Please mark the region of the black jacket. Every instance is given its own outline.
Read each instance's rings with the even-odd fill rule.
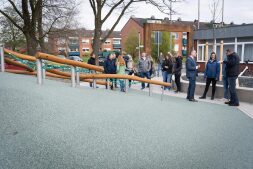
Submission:
[[[239,64],[240,60],[238,55],[235,52],[233,53],[229,55],[228,54],[227,61],[223,61],[224,64],[226,64],[226,73],[227,77],[233,77],[238,76],[240,72],[239,71]]]
[[[169,61],[170,60],[165,59],[162,64],[162,71],[166,71],[171,74],[172,74],[173,66],[173,62]],[[168,68],[165,68],[166,65]]]
[[[88,59],[88,64],[95,65],[95,58],[91,57]]]
[[[177,56],[174,69],[174,74],[181,75],[182,64],[182,60],[179,56],[178,58]]]
[[[116,74],[116,59],[110,60],[109,58],[105,61],[104,68],[104,73],[109,74]]]

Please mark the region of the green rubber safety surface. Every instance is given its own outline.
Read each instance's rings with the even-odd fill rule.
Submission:
[[[46,79],[44,85],[37,85],[35,77],[4,73],[0,73],[0,169],[18,169],[37,168],[50,169],[71,168],[98,169],[103,168],[132,169],[136,168],[155,169],[180,168],[219,169],[253,169],[253,120],[235,108],[224,105],[219,105],[201,102],[193,103],[180,98],[165,96],[162,102],[160,94],[149,97],[148,93],[132,90],[125,94],[118,91],[113,91],[102,89],[95,89],[80,87],[71,89],[70,84]]]

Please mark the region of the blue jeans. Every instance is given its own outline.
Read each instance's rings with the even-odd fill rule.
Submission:
[[[236,76],[234,77],[228,77],[228,82],[230,97],[230,102],[233,104],[239,104],[238,95],[237,97],[236,88],[236,80],[238,77]]]
[[[194,99],[195,88],[196,84],[196,78],[194,77],[187,77],[189,81],[189,84],[187,94],[187,99]]]
[[[161,73],[161,69],[162,65],[158,63],[157,74],[158,78],[159,76],[160,71]]]
[[[223,82],[224,92],[224,98],[229,99],[230,98],[229,95],[228,82],[228,78],[225,76],[222,77]]]
[[[120,79],[119,81],[120,85],[120,89],[123,90],[125,90],[125,85],[124,80]]]
[[[171,80],[172,74],[168,73],[167,71],[163,71],[162,73],[163,77],[163,82],[166,82],[171,83]],[[166,90],[166,88],[170,90],[171,87],[165,87]]]
[[[149,72],[140,72],[140,74],[141,78],[147,77],[145,78],[150,79],[151,79],[150,74]],[[145,88],[145,83],[142,83],[142,88]]]

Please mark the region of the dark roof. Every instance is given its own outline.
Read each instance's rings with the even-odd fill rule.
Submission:
[[[139,18],[131,17],[130,19],[134,20],[134,21],[142,27],[145,25],[143,24],[150,20],[151,21],[159,21],[164,24],[171,24],[170,20],[167,18],[162,19],[146,18]],[[184,26],[189,25],[194,27],[194,29],[198,29],[197,28],[198,23],[197,20],[193,21],[186,21],[176,20],[172,20],[172,24],[177,25],[179,25]],[[210,23],[206,22],[200,22],[200,29],[206,29],[210,28]]]
[[[239,37],[253,37],[253,24],[243,24],[241,25],[232,25],[230,26],[226,25],[225,27],[219,28],[214,29],[215,37],[218,39],[230,38]],[[213,39],[213,29],[199,29],[201,30],[196,30],[194,33],[194,39],[200,39],[198,40],[205,39]]]

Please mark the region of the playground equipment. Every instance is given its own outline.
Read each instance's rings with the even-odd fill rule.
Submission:
[[[155,85],[168,86],[172,84],[159,81],[141,78],[136,76],[125,75],[111,74],[102,74],[104,70],[102,67],[96,66],[81,62],[60,58],[56,56],[44,53],[38,52],[35,57],[18,53],[7,49],[0,49],[5,52],[10,58],[5,57],[2,51],[1,60],[4,60],[1,65],[5,65],[4,62],[26,69],[22,71],[18,70],[6,70],[6,72],[21,74],[33,75],[37,75],[37,80],[38,84],[43,84],[43,80],[46,76],[65,79],[71,79],[71,86],[74,87],[78,84],[80,84],[80,81],[87,82],[92,82],[95,89],[97,84],[109,86],[112,85],[109,80],[105,81],[97,80],[98,79],[125,79],[126,85],[129,79],[130,80],[147,83]],[[151,86],[149,89],[149,95],[151,95]],[[164,93],[164,89],[162,87],[162,97]],[[1,71],[5,71],[3,67],[1,66]]]

